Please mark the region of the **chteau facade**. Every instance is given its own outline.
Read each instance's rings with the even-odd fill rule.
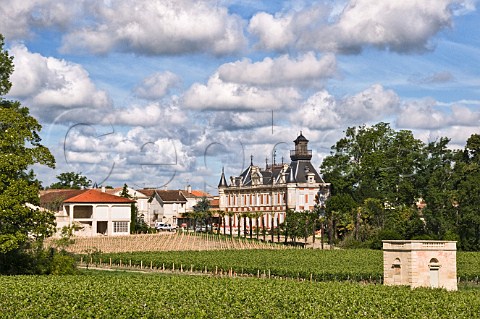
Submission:
[[[290,152],[291,164],[284,163],[280,164],[266,165],[265,169],[254,165],[252,160],[248,168],[243,171],[240,176],[231,176],[228,184],[223,171],[218,185],[219,199],[219,209],[225,212],[224,221],[226,225],[232,224],[235,227],[242,222],[241,215],[247,212],[255,214],[259,216],[268,215],[269,218],[260,218],[267,225],[248,225],[248,226],[269,228],[276,227],[285,220],[287,210],[299,211],[308,210],[313,210],[316,204],[316,195],[322,203],[329,196],[330,184],[324,182],[311,163],[312,151],[308,149],[308,141],[301,133],[295,140],[295,149]],[[231,224],[229,218],[234,218]],[[252,223],[257,222],[256,218]]]

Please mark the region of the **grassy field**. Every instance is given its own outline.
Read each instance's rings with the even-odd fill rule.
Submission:
[[[480,313],[480,289],[472,289],[450,292],[442,290],[420,289],[411,290],[406,287],[390,287],[379,285],[353,283],[296,281],[292,280],[274,280],[250,278],[223,278],[204,276],[185,276],[88,271],[76,276],[0,276],[0,318],[185,318],[477,318]]]

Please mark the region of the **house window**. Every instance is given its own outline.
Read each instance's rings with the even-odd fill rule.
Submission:
[[[128,222],[124,221],[121,222],[117,221],[118,222],[113,222],[113,229],[114,233],[125,233],[129,231],[128,226]]]

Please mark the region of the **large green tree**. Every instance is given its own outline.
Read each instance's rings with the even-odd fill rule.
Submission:
[[[393,234],[407,238],[424,235],[422,231],[413,226],[421,223],[420,215],[414,213],[416,201],[424,195],[427,181],[423,176],[425,169],[428,165],[429,157],[425,144],[414,137],[411,131],[405,130],[396,131],[387,123],[382,122],[371,126],[349,127],[345,132],[345,136],[338,141],[332,148],[332,153],[322,162],[321,171],[324,175],[324,179],[332,184],[332,196],[327,203],[326,213],[329,242],[345,234],[350,234],[357,241],[370,241],[382,234]]]
[[[59,182],[52,183],[48,188],[57,189],[78,189],[85,188],[89,187],[93,182],[86,177],[80,174],[82,173],[68,172],[64,172],[56,176]]]
[[[350,127],[345,132],[345,137],[341,138],[332,148],[332,153],[324,161],[321,168],[325,180],[332,183],[332,195],[327,202],[326,215],[329,231],[329,240],[341,237],[341,231],[351,235],[346,238],[356,245],[358,241],[368,244],[372,247],[381,248],[381,239],[405,239],[426,238],[450,240],[457,240],[459,248],[463,250],[480,250],[480,166],[480,135],[474,134],[468,139],[464,150],[453,150],[449,148],[449,139],[444,137],[426,144],[414,138],[412,132],[404,130],[394,131],[386,122],[371,126]],[[422,200],[421,209],[416,205]]]
[[[345,133],[345,137],[341,138],[332,148],[332,154],[325,159],[321,166],[321,170],[326,180],[333,184],[333,194],[349,194],[357,203],[362,204],[366,198],[377,198],[392,205],[406,204],[411,205],[419,195],[419,180],[415,177],[425,161],[424,144],[419,140],[414,138],[411,131],[395,131],[388,124],[382,122],[372,126],[348,127]]]
[[[52,213],[42,211],[32,208],[29,204],[38,204],[39,198],[38,194],[39,183],[30,167],[35,164],[42,164],[53,168],[55,163],[54,158],[47,148],[42,145],[39,133],[42,127],[35,118],[30,115],[27,107],[23,107],[18,101],[12,101],[2,97],[7,93],[11,86],[9,78],[13,70],[13,60],[4,48],[4,38],[0,34],[0,263],[4,265],[9,256],[20,250],[28,248],[31,243],[42,239],[51,234],[54,228],[54,217]]]
[[[453,213],[458,230],[457,233],[460,238],[460,248],[467,250],[480,250],[480,157],[480,135],[474,133],[467,141],[464,151],[458,153],[459,157],[458,161],[455,166],[456,180],[455,179],[456,198],[452,205]]]

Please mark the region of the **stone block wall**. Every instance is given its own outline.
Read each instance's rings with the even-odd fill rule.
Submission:
[[[457,290],[456,253],[456,241],[415,240],[383,240],[384,277],[384,285],[407,285],[413,288],[420,287],[443,288],[450,290]]]

